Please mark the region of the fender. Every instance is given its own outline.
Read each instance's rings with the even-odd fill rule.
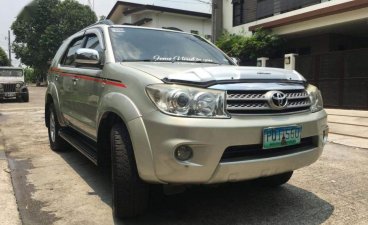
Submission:
[[[25,92],[28,93],[28,87],[26,86],[24,86],[20,88],[20,92],[23,93]]]
[[[121,93],[111,92],[102,97],[98,110],[97,115],[97,134],[103,117],[106,113],[111,112],[116,114],[122,119],[126,126],[128,130],[132,143],[138,172],[140,176],[143,180],[156,183],[160,182],[156,177],[155,169],[153,163],[153,159],[152,152],[149,140],[144,123],[142,119],[142,115],[137,107],[129,97]]]
[[[100,102],[97,113],[97,117],[98,125],[99,126],[101,120],[103,115],[107,112],[113,112],[120,116],[122,120],[126,123],[134,119],[142,116],[140,112],[132,100],[125,95],[121,93],[115,92],[111,92],[101,97]],[[98,131],[98,127],[97,128]]]

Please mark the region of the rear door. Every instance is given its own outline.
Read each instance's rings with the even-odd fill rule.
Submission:
[[[68,124],[74,125],[75,117],[76,113],[75,112],[75,104],[79,101],[79,97],[77,91],[77,80],[76,73],[75,54],[76,50],[82,47],[85,40],[84,36],[80,36],[73,39],[68,46],[63,56],[57,69],[59,76],[57,81],[60,88],[60,97],[61,99],[60,104],[60,108],[64,118],[70,123]]]

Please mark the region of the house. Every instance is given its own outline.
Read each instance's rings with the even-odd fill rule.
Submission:
[[[368,4],[368,0],[247,0],[213,0],[221,8],[214,12],[214,19],[222,18],[222,29],[234,33],[241,33],[245,35],[250,35],[258,28],[268,29],[284,38],[287,44],[285,53],[298,53],[296,60],[296,70],[303,74],[307,79],[316,85],[322,90],[326,105],[330,107],[368,109]],[[280,67],[284,64],[282,59],[272,59],[269,64],[276,67]]]
[[[212,33],[212,25],[211,14],[207,13],[177,9],[153,5],[140,4],[122,1],[117,1],[107,17],[116,24],[121,24],[141,26],[179,30],[200,35],[210,40]]]

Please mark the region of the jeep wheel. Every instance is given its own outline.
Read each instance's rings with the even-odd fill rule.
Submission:
[[[25,102],[29,102],[29,94],[24,95],[22,97],[22,101]]]
[[[57,118],[55,109],[53,104],[50,104],[49,107],[49,115],[48,134],[49,138],[50,146],[53,151],[61,151],[66,149],[67,145],[67,144],[59,135],[60,125]]]
[[[282,185],[288,182],[292,176],[293,172],[293,171],[289,172],[288,172],[280,174],[274,175],[267,177],[263,177],[258,179],[259,184],[263,185],[261,186],[273,187],[277,187]]]
[[[125,126],[121,124],[117,124],[112,127],[110,135],[112,164],[112,184],[113,206],[113,212],[116,217],[123,218],[136,216],[144,212],[148,205],[149,193],[149,186],[144,182],[139,177],[132,147],[129,135],[126,130]]]

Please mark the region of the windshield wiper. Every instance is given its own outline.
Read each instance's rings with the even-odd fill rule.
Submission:
[[[221,65],[221,63],[214,62],[212,61],[213,62],[209,61],[204,61],[200,60],[196,61],[184,60],[172,60],[174,61],[170,61],[174,63],[175,62],[179,62],[194,63],[201,63],[214,64]]]
[[[221,65],[221,63],[214,62],[204,61],[193,61],[193,63],[203,63],[212,64],[216,64]],[[190,62],[189,60],[188,62]]]
[[[122,62],[171,62],[173,63],[178,62],[195,63],[203,63],[214,64],[221,65],[221,63],[206,61],[200,61],[202,60],[197,61],[181,60],[163,60],[147,59],[129,59],[125,60],[122,60]]]

